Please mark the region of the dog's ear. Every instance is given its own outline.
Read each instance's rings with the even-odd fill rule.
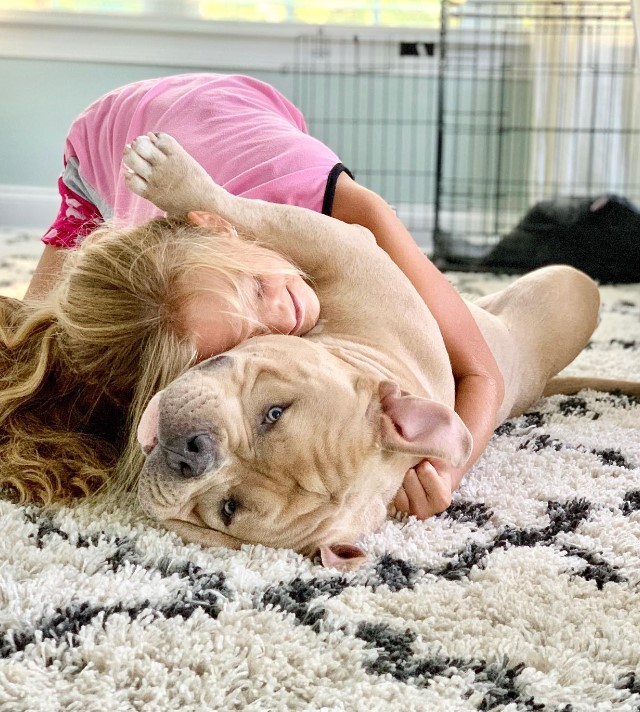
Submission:
[[[204,211],[190,211],[187,215],[189,222],[196,227],[205,227],[216,233],[225,233],[238,234],[232,224],[218,214]]]
[[[336,569],[342,571],[349,571],[357,569],[363,564],[367,557],[366,553],[360,547],[349,544],[336,544],[329,546],[324,546],[320,548],[320,555],[323,566]]]
[[[391,381],[383,381],[379,387],[379,395],[382,412],[380,418],[381,442],[383,448],[415,454],[424,458],[431,457],[440,459],[454,467],[462,467],[471,455],[473,442],[471,434],[454,410],[436,401],[408,394],[401,391],[397,384]]]

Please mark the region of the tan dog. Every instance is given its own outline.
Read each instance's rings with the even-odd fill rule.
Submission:
[[[454,382],[446,349],[434,318],[404,274],[375,243],[370,231],[304,209],[238,198],[221,189],[170,136],[137,139],[124,161],[133,172],[127,178],[129,187],[171,214],[184,215],[189,210],[205,210],[220,216],[289,257],[313,279],[321,304],[321,323],[303,338],[288,336],[259,336],[197,365],[152,399],[139,426],[139,439],[148,456],[139,481],[139,498],[146,512],[186,539],[206,545],[238,547],[245,542],[290,548],[310,555],[320,550],[323,564],[345,569],[357,566],[365,556],[356,542],[379,527],[407,471],[423,458],[436,458],[457,467],[463,465],[471,452],[471,435],[454,411]],[[526,275],[503,291],[469,306],[495,356],[505,380],[505,395],[496,424],[521,412],[541,396],[550,378],[571,362],[584,347],[598,322],[599,294],[594,281],[570,267],[554,266]]]

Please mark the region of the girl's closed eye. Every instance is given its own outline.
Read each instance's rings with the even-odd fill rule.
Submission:
[[[256,293],[256,298],[260,299],[264,298],[265,294],[265,287],[263,279],[259,277],[255,277]]]

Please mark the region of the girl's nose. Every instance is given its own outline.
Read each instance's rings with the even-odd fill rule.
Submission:
[[[264,315],[273,314],[277,312],[283,301],[283,293],[287,291],[284,288],[284,281],[280,275],[271,275],[261,279],[261,292],[259,300],[259,304]]]
[[[289,333],[292,327],[292,318],[295,325],[295,318],[292,313],[291,299],[286,288],[287,282],[285,275],[271,275],[262,280],[262,294],[260,302],[261,308],[261,318],[264,323],[270,327],[272,331],[278,332]]]
[[[261,282],[262,288],[262,298],[271,299],[277,297],[282,285],[282,277],[279,275],[269,275],[262,278]]]

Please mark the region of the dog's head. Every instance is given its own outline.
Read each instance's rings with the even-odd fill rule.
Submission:
[[[139,499],[148,514],[192,542],[237,548],[245,542],[294,549],[309,556],[319,551],[325,564],[348,570],[360,564],[365,556],[356,542],[382,525],[389,504],[410,467],[424,457],[439,458],[458,467],[466,461],[471,449],[471,436],[451,407],[403,393],[393,382],[360,374],[313,341],[285,336],[265,336],[252,339],[229,352],[198,364],[153,398],[141,420],[137,436],[148,456],[139,481]]]

